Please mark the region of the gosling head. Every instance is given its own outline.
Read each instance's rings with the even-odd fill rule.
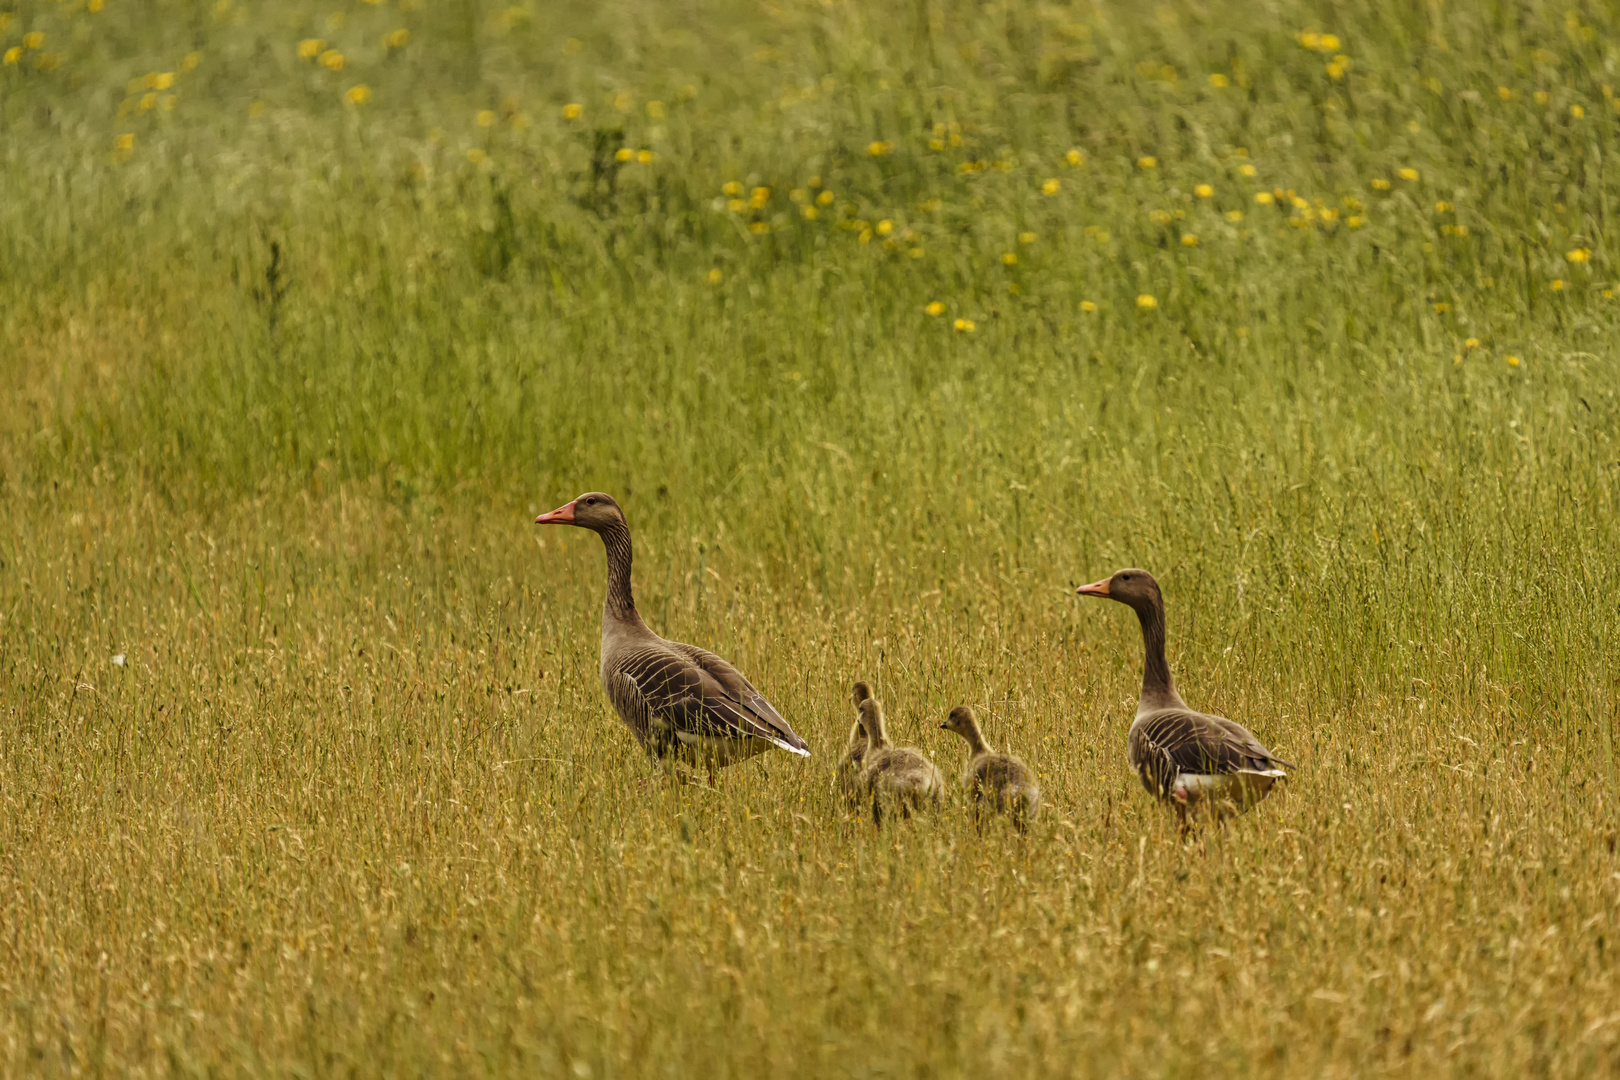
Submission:
[[[954,732],[964,738],[975,752],[988,749],[980,730],[974,710],[968,705],[959,705],[951,710],[946,721],[940,725],[941,729]]]
[[[872,698],[872,693],[869,684],[864,681],[856,681],[853,685],[851,693],[852,702],[858,710],[862,702]]]
[[[859,703],[860,724],[866,733],[871,747],[875,749],[887,746],[888,741],[882,709],[876,698],[868,697]]]
[[[622,526],[626,524],[622,510],[612,496],[599,492],[589,492],[554,510],[540,515],[535,520],[535,524],[569,524],[599,532],[616,525]]]

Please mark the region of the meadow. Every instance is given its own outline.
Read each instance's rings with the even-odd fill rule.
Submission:
[[[0,1064],[4,1075],[1113,1076],[1620,1075],[1619,814],[1620,379],[1611,214],[1620,204],[1620,12],[1607,3],[1205,2],[1169,5],[943,0],[498,4],[469,0],[10,0],[0,15]],[[634,531],[639,606],[655,629],[735,660],[813,747],[808,761],[774,752],[723,772],[718,786],[661,786],[603,698],[596,663],[605,563],[595,536],[530,521],[587,489],[615,493]],[[1298,771],[1252,814],[1184,841],[1125,763],[1142,648],[1130,611],[1075,597],[1072,587],[1131,564],[1152,569],[1167,593],[1171,665],[1190,704],[1239,719]],[[1029,836],[972,828],[964,806],[881,832],[842,806],[831,785],[855,677],[873,681],[896,734],[954,772],[966,753],[938,724],[964,701],[1041,776],[1046,806]]]

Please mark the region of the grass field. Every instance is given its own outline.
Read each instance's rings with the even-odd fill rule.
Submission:
[[[1620,648],[1620,323],[1610,211],[1620,208],[1620,12],[1605,4],[897,2],[531,3],[10,0],[0,42],[0,1070],[9,1075],[1117,1076],[1620,1075],[1620,871],[1616,749]],[[635,532],[637,598],[655,629],[734,659],[813,746],[807,762],[774,753],[726,771],[718,788],[638,788],[649,767],[607,706],[596,673],[604,558],[593,535],[532,527],[532,516],[591,488],[617,494]],[[1158,574],[1169,602],[1171,664],[1191,705],[1235,717],[1299,769],[1280,792],[1231,827],[1183,841],[1124,761],[1142,656],[1130,612],[1074,597],[1072,586],[1134,563]],[[962,701],[1040,774],[1046,807],[1029,837],[972,829],[964,807],[881,833],[842,809],[831,786],[854,677],[873,680],[896,734],[954,771],[966,754],[937,724]]]

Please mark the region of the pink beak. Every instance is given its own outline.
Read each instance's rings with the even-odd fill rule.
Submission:
[[[1078,594],[1083,595],[1106,597],[1110,596],[1110,579],[1104,579],[1099,581],[1080,586],[1076,590]]]
[[[575,510],[576,500],[551,511],[539,515],[535,520],[535,524],[575,523]]]

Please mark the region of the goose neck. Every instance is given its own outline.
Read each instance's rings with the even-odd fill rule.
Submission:
[[[1165,613],[1162,599],[1155,596],[1136,608],[1141,625],[1144,640],[1145,658],[1142,691],[1142,701],[1179,701],[1166,658],[1166,638]]]
[[[599,531],[605,548],[608,573],[608,585],[604,608],[604,617],[619,621],[640,622],[632,594],[631,582],[633,558],[631,540],[628,528],[622,524],[615,523]]]

